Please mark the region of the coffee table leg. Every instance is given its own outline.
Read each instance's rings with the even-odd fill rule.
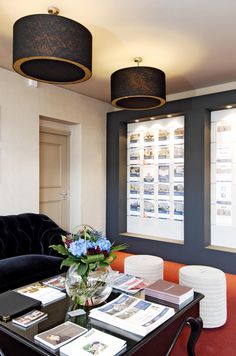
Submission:
[[[195,356],[195,351],[194,351],[196,343],[200,335],[203,325],[202,319],[199,317],[196,318],[190,317],[185,321],[190,325],[191,329],[191,331],[187,345],[187,349],[188,353],[189,356]]]
[[[191,332],[188,340],[187,347],[188,356],[195,356],[195,346],[200,335],[202,328],[203,325],[202,320],[200,317],[195,318],[193,317],[188,317],[188,318],[184,320],[182,324],[180,326],[175,336],[167,353],[166,356],[170,356],[171,353],[174,347],[183,328],[186,324],[190,325],[191,329]]]

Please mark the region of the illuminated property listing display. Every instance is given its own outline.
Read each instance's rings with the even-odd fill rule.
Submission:
[[[136,123],[128,124],[127,161],[127,232],[150,237],[180,240],[184,240],[184,134],[184,116],[159,119]]]
[[[215,111],[211,113],[211,245],[221,246],[225,247],[236,248],[236,221],[235,217],[236,213],[236,109],[228,109],[226,110]]]

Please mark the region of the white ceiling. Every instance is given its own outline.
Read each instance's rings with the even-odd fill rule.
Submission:
[[[88,28],[93,36],[93,74],[91,79],[83,83],[63,86],[66,88],[107,102],[110,102],[110,76],[115,70],[126,67],[133,66],[133,57],[138,56],[143,57],[142,65],[157,67],[166,73],[167,94],[175,93],[214,85],[236,81],[236,0],[122,0],[54,0],[53,4],[50,0],[22,0],[18,2],[14,0],[0,0],[0,67],[12,70],[12,30],[14,22],[21,17],[32,14],[41,13],[47,13],[48,6],[53,5],[59,7],[61,15],[79,22]]]

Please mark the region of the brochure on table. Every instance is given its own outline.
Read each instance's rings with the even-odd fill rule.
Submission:
[[[65,291],[65,275],[57,275],[57,276],[50,278],[42,282],[44,284],[53,288],[57,289],[61,291]]]
[[[38,282],[33,284],[32,284],[18,289],[17,292],[27,296],[31,297],[40,301],[41,301],[43,306],[44,306],[53,302],[57,301],[66,297],[66,293]]]
[[[65,345],[60,348],[60,356],[86,356],[93,355],[112,356],[118,353],[126,347],[126,341],[103,332],[94,328],[92,328],[86,333]]]
[[[39,310],[33,310],[29,312],[12,320],[12,323],[19,325],[23,327],[28,327],[43,320],[47,318],[48,314],[45,313]]]
[[[35,341],[39,342],[40,343],[51,349],[56,350],[60,348],[61,346],[78,337],[87,331],[87,329],[80,326],[69,321],[66,321],[66,322],[46,331],[43,332],[34,336]]]
[[[105,329],[113,333],[117,334],[122,338],[127,338],[137,342],[139,342],[143,337],[132,332],[128,332],[128,331],[121,328],[118,328],[117,326],[106,323],[105,324]],[[91,318],[90,322],[92,327],[98,328],[100,329],[104,329],[104,322],[100,320],[94,319]]]
[[[90,311],[90,317],[104,322],[134,333],[138,335],[144,336],[146,335],[168,319],[175,314],[174,309],[169,307],[165,306],[139,299],[127,294],[122,294],[114,300],[101,307],[95,308]]]
[[[136,277],[132,275],[121,273],[119,273],[112,282],[112,287],[116,289],[130,294],[134,294],[143,289],[148,285],[147,283],[143,281],[143,279]]]

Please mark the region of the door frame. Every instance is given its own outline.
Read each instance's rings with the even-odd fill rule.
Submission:
[[[70,140],[70,202],[70,229],[83,223],[84,221],[83,214],[84,216],[82,201],[82,126],[80,122],[75,122],[61,118],[56,117],[51,117],[40,114],[38,122],[38,134],[40,137],[40,128],[48,127],[50,131],[52,129],[56,131],[65,131],[71,133]],[[39,203],[38,205],[38,211],[39,209]],[[38,191],[39,193],[39,186]]]
[[[70,171],[71,167],[70,160],[70,140],[71,132],[67,130],[58,129],[49,127],[43,126],[40,125],[39,130],[39,147],[40,145],[40,137],[41,133],[51,134],[54,135],[63,136],[67,138],[66,141],[66,151],[67,155],[66,160],[67,165],[66,169],[66,173],[67,177],[66,176],[67,185],[67,189],[66,189],[69,198],[66,205],[67,221],[67,229],[71,228],[70,227],[70,223],[71,219],[70,214],[70,210],[71,204],[70,199]],[[39,205],[40,203],[40,166],[39,164]],[[40,156],[39,158],[39,163],[40,161]]]

